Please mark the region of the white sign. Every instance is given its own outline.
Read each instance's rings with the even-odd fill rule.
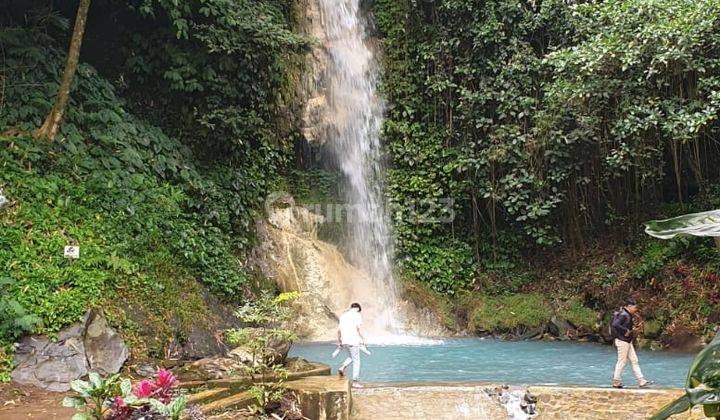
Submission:
[[[64,257],[70,259],[79,259],[80,255],[80,250],[79,246],[65,246],[64,249]]]

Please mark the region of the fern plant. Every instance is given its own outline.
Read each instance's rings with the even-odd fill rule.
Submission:
[[[15,300],[8,296],[11,296],[9,290],[15,282],[13,279],[5,278],[0,278],[0,344],[12,342],[24,334],[32,332],[40,323],[39,318],[27,312],[24,307]]]

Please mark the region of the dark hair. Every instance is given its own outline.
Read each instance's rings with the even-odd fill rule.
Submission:
[[[359,311],[357,312],[361,312],[362,308],[361,310],[361,305],[358,303],[352,303],[350,306],[350,308],[355,308]]]
[[[633,298],[632,297],[628,297],[624,299],[625,306],[636,305],[637,305],[637,301]]]

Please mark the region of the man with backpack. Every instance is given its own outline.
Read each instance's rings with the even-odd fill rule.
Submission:
[[[617,349],[618,358],[614,373],[613,384],[613,388],[623,388],[622,381],[622,373],[629,359],[633,372],[638,382],[640,387],[644,387],[652,383],[644,378],[639,365],[639,361],[632,343],[635,336],[633,318],[638,309],[636,300],[630,297],[625,299],[625,306],[619,311],[614,313],[611,325],[611,332],[614,339],[614,343]]]

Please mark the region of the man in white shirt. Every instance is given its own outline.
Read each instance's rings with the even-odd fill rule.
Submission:
[[[346,369],[352,362],[353,368],[353,373],[352,378],[353,382],[353,386],[359,386],[358,381],[360,366],[360,346],[365,346],[365,342],[360,330],[362,324],[361,307],[359,303],[352,303],[349,310],[342,314],[339,319],[338,336],[339,347],[346,349],[349,355],[339,368],[339,375],[344,378]]]

